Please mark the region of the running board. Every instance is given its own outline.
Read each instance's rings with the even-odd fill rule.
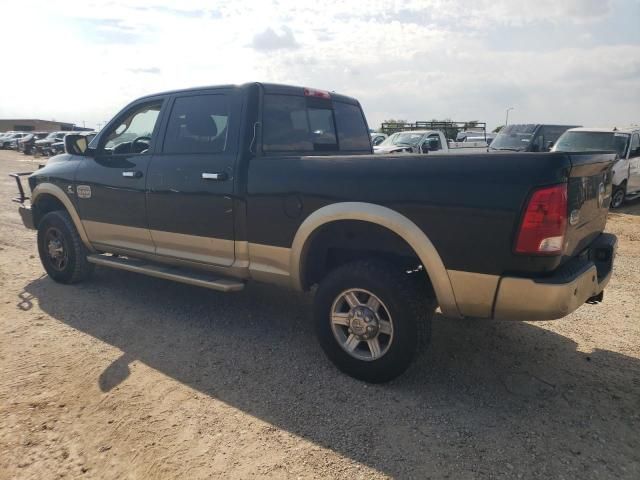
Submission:
[[[150,276],[202,287],[224,292],[238,291],[244,289],[244,283],[237,280],[226,278],[214,277],[204,273],[186,270],[175,267],[153,264],[138,260],[95,254],[87,255],[87,260],[91,263],[98,265],[144,274]]]

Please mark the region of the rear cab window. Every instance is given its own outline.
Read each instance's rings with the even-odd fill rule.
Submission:
[[[289,152],[310,153],[336,152],[371,153],[371,142],[364,117],[359,106],[335,99],[283,94],[265,93],[263,104],[263,131],[262,146],[265,153]]]

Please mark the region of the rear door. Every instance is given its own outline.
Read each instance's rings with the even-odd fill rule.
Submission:
[[[157,254],[169,257],[201,263],[228,266],[234,262],[234,219],[233,204],[234,184],[233,171],[238,145],[240,106],[241,98],[228,88],[178,94],[173,100],[162,141],[162,147],[150,166],[147,187],[148,222]]]

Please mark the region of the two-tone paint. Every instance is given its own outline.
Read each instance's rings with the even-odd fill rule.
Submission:
[[[102,131],[116,125],[134,108],[146,103],[162,103],[162,109],[147,153],[104,156],[104,134],[96,135],[85,156],[62,155],[30,177],[35,215],[42,195],[54,196],[70,213],[86,246],[93,251],[118,253],[165,263],[207,269],[237,278],[267,281],[302,289],[307,288],[304,278],[310,243],[315,232],[332,222],[351,221],[372,223],[388,230],[408,244],[428,274],[443,313],[453,316],[491,317],[499,282],[503,276],[541,277],[551,273],[588,246],[603,231],[611,188],[610,171],[614,155],[511,153],[487,154],[374,156],[371,151],[351,155],[336,151],[310,156],[304,152],[270,153],[262,151],[262,97],[271,93],[303,96],[303,88],[254,83],[240,86],[225,86],[177,91],[142,98],[125,107]],[[171,106],[178,97],[203,94],[226,94],[231,105],[228,148],[221,154],[181,155],[164,153],[162,144]],[[524,256],[513,253],[514,238],[524,206],[535,187],[567,182],[570,208],[579,217],[568,228],[563,256]],[[337,101],[359,105],[356,99],[333,94],[327,104]],[[203,172],[221,176],[219,182],[203,179]],[[88,189],[90,196],[77,197],[77,186]]]

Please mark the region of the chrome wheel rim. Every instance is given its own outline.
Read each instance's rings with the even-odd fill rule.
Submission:
[[[374,294],[364,289],[350,289],[344,291],[337,296],[331,307],[330,320],[333,334],[341,348],[351,356],[359,360],[368,361],[376,360],[384,356],[392,344],[394,335],[393,320],[386,305]]]
[[[63,271],[66,267],[68,263],[68,253],[64,241],[62,233],[56,228],[49,228],[45,235],[44,243],[48,260],[51,266],[58,271]]]

